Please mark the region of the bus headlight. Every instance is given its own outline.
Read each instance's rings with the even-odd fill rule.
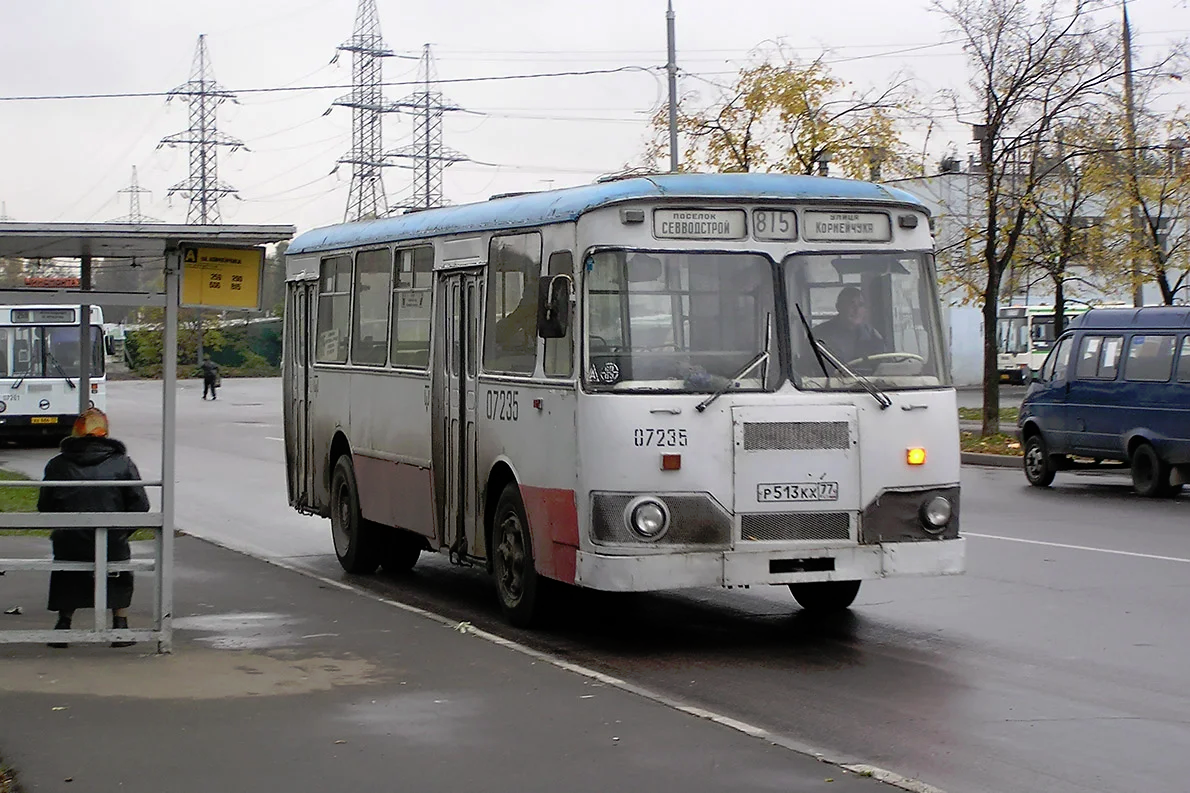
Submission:
[[[629,529],[640,538],[647,541],[654,541],[662,537],[669,527],[669,513],[663,502],[654,498],[645,497],[637,499],[630,503],[625,511],[625,521]]]
[[[949,523],[953,514],[953,508],[950,500],[942,496],[934,496],[923,503],[920,512],[922,524],[926,531],[933,534],[941,533]]]

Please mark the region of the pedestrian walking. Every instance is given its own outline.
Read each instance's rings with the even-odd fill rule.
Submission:
[[[203,383],[203,399],[206,400],[209,391],[211,400],[217,399],[216,392],[220,379],[218,365],[212,361],[209,354],[206,354],[200,367],[202,371]]]
[[[140,480],[140,475],[124,444],[108,436],[108,419],[102,411],[90,407],[75,421],[71,436],[62,441],[59,453],[46,464],[43,479],[48,481]],[[148,512],[149,503],[144,486],[113,486],[91,487],[41,487],[38,500],[38,512]],[[48,609],[59,613],[55,629],[70,630],[75,609],[94,608],[94,573],[86,571],[52,571],[50,579]],[[95,534],[93,529],[56,529],[50,533],[55,561],[93,562],[95,558]],[[112,628],[128,629],[127,611],[133,594],[133,575],[131,571],[109,573],[106,608],[113,610]],[[107,561],[121,562],[131,559],[129,538],[132,530],[110,528],[107,533]],[[113,647],[129,646],[135,642],[112,642]],[[48,645],[57,648],[67,647],[66,643],[55,642]]]

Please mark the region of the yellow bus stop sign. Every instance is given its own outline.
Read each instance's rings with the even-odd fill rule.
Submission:
[[[230,309],[260,309],[260,290],[264,261],[264,248],[238,248],[183,246],[182,253],[181,305],[187,307],[208,307]]]

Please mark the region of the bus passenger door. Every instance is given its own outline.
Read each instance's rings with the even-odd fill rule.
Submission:
[[[478,502],[476,469],[477,449],[476,413],[476,386],[479,354],[478,333],[483,281],[477,270],[447,274],[439,279],[439,304],[444,306],[442,336],[444,386],[439,417],[435,417],[435,423],[442,439],[444,496],[442,510],[442,544],[459,557],[467,556],[477,544]]]
[[[302,508],[313,508],[312,497],[313,471],[309,432],[310,364],[308,352],[311,335],[311,308],[316,282],[290,282],[287,296],[283,382],[284,394],[283,406],[284,412],[289,498],[291,506]]]

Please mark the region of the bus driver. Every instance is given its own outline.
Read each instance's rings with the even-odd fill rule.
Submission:
[[[887,344],[878,331],[868,323],[866,302],[860,289],[853,286],[846,286],[839,293],[836,301],[837,315],[814,328],[815,336],[835,355],[845,363],[850,363],[872,355],[888,352]]]

